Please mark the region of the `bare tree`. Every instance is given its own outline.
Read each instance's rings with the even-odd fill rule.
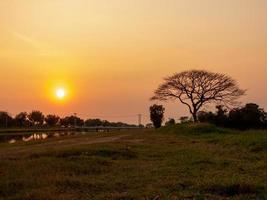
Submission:
[[[195,122],[197,122],[197,113],[204,105],[212,103],[216,103],[228,106],[235,105],[239,102],[235,101],[241,96],[245,94],[245,91],[240,89],[236,81],[230,77],[223,74],[210,72],[202,70],[194,70],[190,71],[186,71],[179,73],[173,75],[164,79],[164,83],[160,85],[158,89],[155,91],[154,96],[150,99],[155,100],[164,100],[162,101],[177,99],[183,104],[187,106]]]

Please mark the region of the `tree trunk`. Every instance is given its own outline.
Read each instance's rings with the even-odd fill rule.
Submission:
[[[192,114],[193,117],[194,123],[198,122],[197,116],[197,112],[195,112],[193,113]]]

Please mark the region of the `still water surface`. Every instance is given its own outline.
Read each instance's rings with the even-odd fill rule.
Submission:
[[[0,135],[0,143],[9,143],[11,144],[19,142],[26,142],[38,140],[45,140],[51,138],[56,138],[65,136],[80,135],[88,134],[88,132],[81,132],[69,131],[67,132],[47,132],[43,133],[41,132],[29,134],[12,134]]]

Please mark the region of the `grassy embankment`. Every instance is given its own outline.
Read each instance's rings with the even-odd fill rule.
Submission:
[[[36,142],[11,144],[0,144],[0,199],[35,200],[101,199],[241,199],[267,199],[267,131],[251,131],[241,132],[217,128],[210,125],[183,125],[172,127],[163,128],[157,131],[150,130],[95,134],[84,136],[76,136],[66,137]]]

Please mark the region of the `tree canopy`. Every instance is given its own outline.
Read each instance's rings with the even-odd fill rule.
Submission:
[[[164,115],[165,109],[162,105],[158,105],[154,104],[154,105],[150,107],[150,118],[155,128],[160,128],[162,125],[162,123],[164,119]]]
[[[43,125],[45,117],[41,111],[32,111],[28,116],[30,122],[34,125]]]
[[[154,93],[154,96],[150,99],[155,100],[164,100],[162,101],[178,99],[182,104],[187,106],[195,122],[197,121],[197,114],[200,109],[206,104],[215,103],[224,105],[228,106],[237,104],[237,99],[241,96],[245,94],[245,91],[239,88],[236,81],[230,77],[224,74],[210,72],[202,70],[192,70],[190,71],[186,71],[179,73],[177,73],[164,79],[164,81],[158,88]]]
[[[198,113],[198,117],[201,123],[202,122],[206,122],[214,124],[218,126],[238,129],[243,130],[250,129],[254,129],[267,128],[267,115],[265,111],[256,104],[254,103],[249,103],[245,105],[246,106],[231,109],[229,112],[221,106],[217,106],[217,113],[201,111]]]

